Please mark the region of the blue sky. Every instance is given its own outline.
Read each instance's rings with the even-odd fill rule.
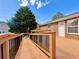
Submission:
[[[75,12],[78,12],[79,10],[79,0],[37,0],[38,1],[36,3],[33,1],[36,1],[36,0],[32,0],[31,0],[31,4],[29,1],[28,4],[25,3],[31,10],[34,14],[36,17],[36,21],[41,24],[51,20],[52,17],[55,13],[56,15],[56,12],[60,11],[61,12],[65,15],[71,14]],[[18,9],[22,6],[22,3],[24,3],[23,0],[22,1],[20,0],[0,0],[0,21],[7,21],[7,19],[10,19],[13,15],[14,17],[14,15]]]

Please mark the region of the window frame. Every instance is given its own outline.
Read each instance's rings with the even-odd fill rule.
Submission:
[[[51,25],[48,25],[48,30],[51,30]]]
[[[79,18],[75,19],[69,20],[67,22],[67,34],[70,34],[79,35]],[[68,28],[69,26],[68,25],[69,21],[73,21],[71,20],[78,20],[78,33],[72,33],[68,32]],[[77,27],[75,26],[70,26],[73,27]]]

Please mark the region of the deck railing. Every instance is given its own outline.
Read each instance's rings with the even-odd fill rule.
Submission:
[[[43,32],[45,33],[27,33],[27,34],[31,39],[34,44],[43,52],[51,59],[55,59],[56,55],[56,37],[55,32],[45,32],[47,33]],[[26,35],[25,34],[23,35],[24,34],[18,35],[11,34],[13,35],[9,34],[11,35],[6,34],[8,35],[1,36],[0,39],[0,59],[15,59],[15,56],[19,48],[21,42],[22,36]]]
[[[3,34],[0,38],[0,59],[15,59],[16,54],[19,48],[22,38],[22,34],[20,35],[8,34],[4,35]]]
[[[42,51],[51,59],[55,59],[56,55],[56,36],[55,32],[50,32],[44,33],[46,32],[42,33],[31,33],[29,34],[30,38],[38,48]]]

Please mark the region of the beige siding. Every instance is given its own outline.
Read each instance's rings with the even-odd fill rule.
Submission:
[[[51,25],[50,23],[51,29],[52,32],[56,32],[56,36],[58,32],[57,29],[58,31],[58,23],[52,23]],[[40,26],[39,29],[42,30],[48,30],[48,25],[44,25],[46,26]]]
[[[55,31],[57,35],[58,32],[57,29],[58,31],[58,23],[53,23],[52,25],[51,23],[52,30],[54,33]]]
[[[67,31],[67,20],[64,20],[65,24],[65,38],[72,39],[78,39],[79,41],[79,35],[73,34],[68,34]],[[56,36],[58,36],[58,22],[53,23],[49,24],[51,25],[51,31],[52,31],[56,32]],[[48,23],[47,25],[41,26],[40,25],[40,30],[48,30]],[[73,18],[75,19],[71,19],[69,20],[74,20],[78,18]]]
[[[44,25],[46,26],[42,26],[41,25],[40,30],[48,30],[48,25]]]

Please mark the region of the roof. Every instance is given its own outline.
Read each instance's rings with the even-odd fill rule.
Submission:
[[[56,23],[57,22],[64,21],[76,18],[79,18],[79,12],[77,12],[66,16],[62,18],[57,19],[48,23],[46,23],[38,26],[45,26],[49,24]]]

